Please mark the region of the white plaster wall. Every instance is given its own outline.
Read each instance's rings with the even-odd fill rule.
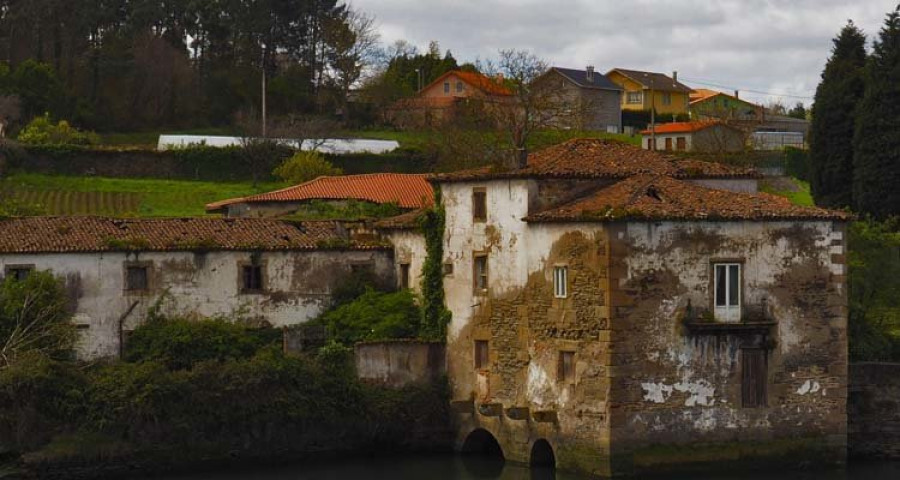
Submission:
[[[395,275],[399,285],[400,273],[400,264],[407,263],[410,265],[410,288],[417,293],[421,293],[421,284],[423,268],[427,254],[424,235],[417,230],[391,230],[383,233],[383,235],[394,247],[394,261]]]
[[[81,326],[80,357],[93,358],[117,355],[119,348],[118,322],[132,305],[137,304],[124,320],[123,329],[134,329],[145,317],[148,309],[168,291],[169,299],[163,303],[165,313],[194,314],[205,316],[218,315],[264,319],[276,327],[302,323],[320,314],[329,301],[331,290],[341,273],[349,270],[352,263],[373,263],[377,274],[390,276],[393,266],[391,256],[383,251],[285,252],[263,252],[259,258],[265,267],[265,293],[241,293],[239,287],[239,262],[250,262],[251,252],[224,252],[203,253],[183,252],[105,253],[0,255],[0,272],[7,265],[34,265],[37,270],[48,270],[65,279],[79,297],[74,322]],[[150,262],[151,290],[141,293],[124,291],[125,263],[129,261]]]

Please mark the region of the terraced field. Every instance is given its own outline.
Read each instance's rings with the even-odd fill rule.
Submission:
[[[196,216],[205,215],[204,205],[214,201],[248,195],[283,187],[279,184],[261,184],[255,189],[251,183],[227,183],[141,179],[118,179],[108,178],[55,176],[32,174],[16,174],[0,179],[0,196],[11,198],[24,205],[36,208],[43,213],[49,215],[155,216]]]

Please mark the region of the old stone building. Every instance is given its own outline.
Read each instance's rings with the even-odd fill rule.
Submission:
[[[607,140],[576,140],[535,154],[523,168],[501,171],[488,168],[435,176],[446,212],[444,290],[452,318],[448,336],[448,368],[461,448],[472,448],[493,436],[508,460],[523,462],[553,460],[559,468],[607,476],[664,470],[703,463],[726,462],[730,465],[763,461],[842,463],[846,454],[846,356],[845,213],[792,205],[783,198],[756,192],[754,174],[720,165],[678,159]]]
[[[21,277],[33,270],[49,270],[65,280],[75,311],[74,320],[82,334],[78,353],[85,359],[119,355],[123,338],[145,318],[148,308],[158,303],[165,313],[204,316],[223,316],[259,325],[286,326],[304,322],[320,314],[329,304],[334,289],[356,272],[368,270],[388,287],[395,283],[392,247],[382,243],[350,240],[348,233],[336,222],[285,222],[267,219],[232,219],[210,218],[176,219],[114,219],[91,217],[37,217],[0,220],[0,274]]]

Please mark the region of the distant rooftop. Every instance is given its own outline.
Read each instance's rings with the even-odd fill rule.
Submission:
[[[593,88],[622,91],[622,87],[614,83],[600,72],[593,72],[589,80],[587,70],[582,70],[556,67],[552,67],[551,69],[561,74],[579,86]]]

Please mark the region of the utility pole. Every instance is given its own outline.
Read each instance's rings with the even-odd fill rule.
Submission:
[[[261,115],[262,119],[261,132],[263,138],[267,138],[267,102],[266,98],[267,94],[267,79],[265,59],[265,47],[262,47],[262,54],[261,63],[262,71],[261,94]]]

